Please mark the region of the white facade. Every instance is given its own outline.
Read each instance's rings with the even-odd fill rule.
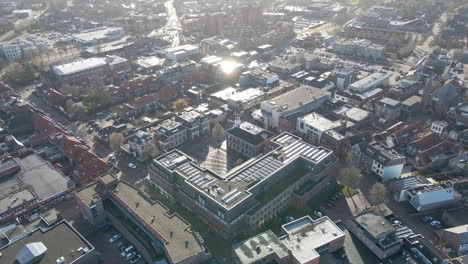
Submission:
[[[373,160],[371,170],[381,178],[383,179],[381,180],[385,182],[387,181],[400,178],[402,170],[403,170],[404,164],[400,164],[389,166],[385,166],[375,160]]]
[[[433,123],[432,123],[431,127],[431,131],[435,133],[440,135],[448,125],[448,123],[446,122],[435,122]]]
[[[432,186],[428,186],[421,190],[415,189],[406,193],[409,201],[412,206],[419,212],[432,209],[443,207],[454,202],[455,198],[455,192],[452,187]],[[425,189],[432,187],[434,189]]]
[[[361,93],[365,92],[371,89],[376,88],[379,86],[384,86],[388,85],[389,77],[390,79],[390,74],[386,73],[376,72],[360,80],[353,83],[349,86],[349,88],[352,92]]]
[[[297,119],[296,130],[303,135],[307,135],[313,139],[313,143],[317,144],[320,142],[322,134],[328,131],[336,128],[341,126],[343,124],[339,121],[332,121],[316,113],[311,113]]]
[[[182,61],[186,60],[191,56],[196,55],[201,53],[200,48],[196,46],[186,44],[188,45],[184,45],[167,49],[165,55],[167,59],[174,61]]]

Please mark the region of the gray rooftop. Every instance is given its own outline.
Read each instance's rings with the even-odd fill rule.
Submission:
[[[71,182],[61,171],[52,167],[50,163],[42,159],[36,155],[30,155],[26,157],[18,160],[21,167],[21,172],[17,175],[25,185],[29,185],[41,201],[66,191],[71,187],[72,187]]]
[[[372,211],[361,215],[354,218],[355,221],[365,230],[371,235],[375,238],[379,238],[379,237],[388,233],[391,232],[395,231],[395,229],[389,221],[376,212]]]
[[[288,109],[292,109],[315,101],[326,96],[330,96],[330,93],[324,90],[320,89],[310,86],[303,85],[293,90],[272,99],[264,102],[274,107],[278,107],[287,106]]]
[[[188,258],[198,254],[204,251],[204,249],[199,243],[197,239],[192,232],[188,223],[177,214],[170,215],[167,208],[157,201],[153,203],[149,201],[140,194],[138,190],[124,182],[120,182],[113,193],[116,196],[122,201],[145,222],[146,225],[152,227],[163,239],[163,243],[171,259],[175,263],[179,263]],[[188,242],[188,247],[184,246],[186,242]],[[153,217],[155,221],[151,221]]]
[[[229,172],[223,176],[217,174],[209,170],[201,168],[194,159],[180,151],[174,150],[163,155],[154,160],[169,170],[176,171],[185,178],[188,183],[192,185],[201,192],[210,194],[207,196],[226,208],[232,208],[245,198],[252,194],[248,191],[262,181],[266,181],[276,172],[299,157],[306,159],[316,164],[320,163],[334,152],[324,148],[311,145],[303,141],[298,137],[288,133],[284,133],[270,140],[275,145],[274,150],[258,158],[249,161]],[[282,154],[280,159],[279,152]]]
[[[283,231],[286,235],[280,238],[285,245],[292,253],[294,257],[300,261],[300,263],[305,263],[319,256],[319,253],[315,250],[325,245],[326,245],[335,240],[345,236],[345,233],[334,223],[326,216],[316,220],[314,220],[308,216],[305,216],[282,226]]]
[[[288,254],[288,249],[278,238],[270,229],[266,231],[234,245],[233,248],[235,253],[239,259],[242,264],[246,264],[255,263],[262,260],[266,257],[273,255],[275,255],[279,258],[285,258]]]
[[[1,263],[8,264],[17,264],[17,253],[20,252],[26,253],[23,248],[26,245],[37,242],[41,242],[46,247],[46,251],[42,258],[39,258],[35,264],[48,264],[55,263],[60,257],[64,257],[67,263],[72,263],[78,259],[85,255],[85,249],[88,250],[94,249],[72,226],[63,220],[61,223],[49,229],[44,230],[38,229],[14,241],[2,248],[0,248],[1,255]],[[81,253],[76,251],[81,248]]]

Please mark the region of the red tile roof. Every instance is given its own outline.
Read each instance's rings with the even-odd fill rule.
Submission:
[[[139,107],[143,107],[154,102],[158,100],[158,98],[152,95],[145,95],[134,99],[131,104],[133,106],[139,108]]]
[[[89,179],[97,176],[108,169],[108,164],[102,159],[92,152],[74,137],[68,135],[64,130],[57,126],[53,120],[46,116],[37,114],[33,116],[33,123],[34,127],[39,133],[31,137],[32,142],[33,141],[41,140],[47,138],[53,143],[60,147],[66,156],[76,164],[77,180],[81,183],[86,183]]]

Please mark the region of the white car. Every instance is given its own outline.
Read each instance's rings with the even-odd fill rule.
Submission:
[[[129,168],[136,169],[137,167],[135,164],[131,163],[129,163],[128,166]]]
[[[121,254],[121,257],[124,257],[134,249],[133,245],[131,245],[125,249],[124,250]]]
[[[122,235],[120,234],[116,234],[109,239],[109,243],[112,243],[116,241],[121,238]]]
[[[315,210],[314,215],[320,218],[324,216],[323,215],[320,211],[316,211]]]

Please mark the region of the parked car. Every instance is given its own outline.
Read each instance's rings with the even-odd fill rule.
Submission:
[[[132,245],[129,246],[122,251],[121,256],[122,257],[124,257],[133,250],[134,250],[134,246]]]
[[[122,237],[123,236],[119,233],[117,234],[116,234],[109,239],[109,243],[112,243],[116,241]]]
[[[314,215],[320,218],[324,216],[323,215],[320,211],[316,211],[315,210]]]
[[[112,116],[108,115],[110,116],[107,116],[103,119],[106,121],[110,121],[112,118]]]
[[[135,169],[138,167],[133,163],[129,163],[128,166],[130,168]]]
[[[434,227],[436,226],[440,226],[441,225],[440,221],[436,220],[434,220],[430,222],[430,225]]]
[[[286,216],[285,218],[285,222],[288,223],[294,220],[294,217],[290,216]]]
[[[133,251],[129,253],[125,256],[125,259],[129,260],[130,259],[136,255],[138,253],[135,251]]]
[[[422,218],[421,216],[421,221],[427,223],[433,221],[433,218],[430,216],[423,216]]]
[[[141,258],[141,254],[140,256],[139,254],[135,256],[131,258],[130,258],[129,262],[130,260],[130,264],[131,262],[132,264],[138,262]]]

